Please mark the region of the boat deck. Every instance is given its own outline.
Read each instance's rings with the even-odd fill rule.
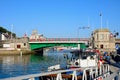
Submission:
[[[57,76],[57,74],[51,74],[49,75],[48,75],[40,77],[40,80],[45,80],[49,79],[52,80],[52,78],[56,78]],[[71,80],[72,79],[72,75],[65,74],[61,74],[63,80],[64,79]],[[77,76],[77,80],[81,80],[82,78],[82,76]]]

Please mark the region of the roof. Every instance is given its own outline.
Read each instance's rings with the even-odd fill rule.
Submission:
[[[97,29],[93,32],[95,33],[100,32],[111,32],[106,28],[102,29]]]

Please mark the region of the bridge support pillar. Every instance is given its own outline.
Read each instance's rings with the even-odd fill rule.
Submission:
[[[78,44],[78,49],[80,49],[80,44]]]

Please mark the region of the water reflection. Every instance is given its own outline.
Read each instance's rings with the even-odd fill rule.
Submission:
[[[29,63],[30,57],[30,55],[18,56],[20,55],[13,55],[11,56],[0,56],[0,78],[9,77],[13,76],[22,75],[27,73],[26,70],[26,65],[30,64]]]
[[[66,63],[64,62],[66,61],[63,55],[65,53],[61,52],[48,52],[43,56],[38,56],[33,54],[31,55],[25,55],[19,56],[21,55],[4,56],[0,56],[0,79],[3,78],[18,76],[23,75],[32,74],[39,73],[44,71],[48,71],[47,70],[48,67],[58,63],[61,64],[61,67],[64,67]]]
[[[26,65],[29,61],[30,59],[30,55],[18,56],[20,55],[13,55],[11,56],[0,56],[0,60],[2,63],[3,64],[9,65],[16,64]]]

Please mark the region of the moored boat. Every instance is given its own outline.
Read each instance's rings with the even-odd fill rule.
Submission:
[[[107,79],[112,80],[119,80],[120,78],[118,78],[120,72],[118,68],[117,70],[115,67],[116,71],[112,71],[109,64],[99,64],[99,62],[102,58],[101,57],[99,61],[99,59],[100,55],[99,57],[99,53],[95,52],[97,51],[86,49],[88,50],[81,51],[83,50],[78,50],[72,51],[72,57],[67,59],[68,60],[67,69],[61,70],[59,66],[59,70],[57,69],[56,71],[62,71],[57,74],[51,74],[43,77],[46,79],[47,79],[47,78],[51,80],[51,79],[60,80],[66,79],[69,80],[109,80]],[[53,66],[56,67],[56,65]],[[66,54],[65,56],[67,56]]]
[[[67,65],[68,69],[70,67],[88,67],[97,66],[98,58],[98,53],[97,53],[93,50],[85,49],[87,50],[82,51],[84,50],[76,50],[71,52],[72,54],[72,55],[71,59]]]

